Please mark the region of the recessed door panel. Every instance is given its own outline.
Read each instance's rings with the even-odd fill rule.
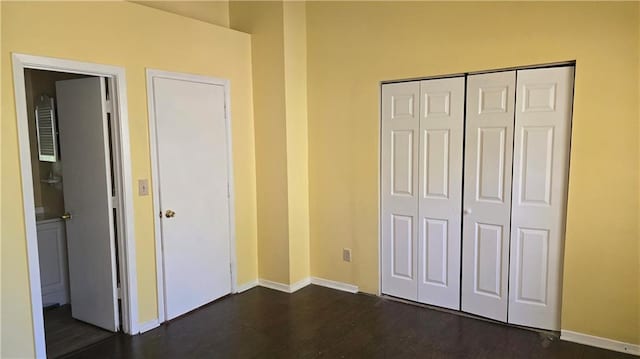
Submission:
[[[391,95],[391,119],[413,119],[415,111],[415,94],[407,92],[408,93],[402,93]]]
[[[524,228],[517,228],[517,237],[515,245],[515,289],[515,301],[521,303],[547,305],[548,269],[548,256],[549,234],[549,230],[544,230]]]
[[[524,127],[520,129],[521,151],[519,161],[519,166],[520,178],[515,179],[521,181],[519,202],[522,204],[531,205],[542,205],[547,206],[551,205],[551,194],[553,154],[553,127]]]
[[[421,262],[421,266],[423,270],[424,283],[446,287],[448,283],[448,269],[447,265],[448,259],[448,243],[449,239],[448,232],[448,220],[432,219],[425,218],[424,220],[421,240],[422,240],[421,246],[424,251],[419,258],[425,258]]]
[[[382,206],[381,222],[382,250],[382,293],[412,300],[417,300],[417,253],[418,213],[418,182],[419,106],[419,81],[395,84],[386,84],[382,86],[382,158],[381,162]]]
[[[517,196],[513,201],[512,216],[510,268],[510,282],[509,305],[508,322],[517,324],[551,330],[559,330],[562,280],[562,258],[565,227],[566,204],[574,70],[573,66],[518,71],[514,151],[513,193]]]
[[[413,218],[408,216],[396,215],[392,215],[392,249],[393,253],[392,257],[393,265],[393,276],[412,280],[414,276],[413,273]]]
[[[409,130],[391,131],[391,141],[392,145],[391,164],[392,171],[391,175],[392,189],[392,195],[396,195],[413,196],[413,152],[414,146],[413,135],[413,131]]]
[[[500,226],[477,223],[475,232],[474,265],[475,269],[474,274],[474,289],[475,293],[500,298],[502,286],[501,278],[502,258],[502,227]]]
[[[424,110],[424,114],[425,118],[449,117],[451,113],[451,91],[426,90],[423,92]],[[447,80],[432,80],[423,82],[424,86],[428,86],[432,87],[436,81],[440,81],[442,83],[447,82]]]
[[[477,201],[485,201],[502,203],[504,198],[505,152],[507,148],[505,143],[506,127],[499,128],[478,128],[477,155],[477,167],[476,184]]]
[[[467,80],[467,106],[464,181],[464,191],[462,228],[462,310],[501,321],[507,321],[507,285],[508,275],[511,193],[515,91],[515,71],[470,75]]]
[[[424,177],[423,186],[423,192],[425,197],[433,197],[446,199],[448,196],[448,190],[450,166],[449,159],[449,142],[450,132],[447,128],[443,130],[424,130],[423,150],[421,154],[423,161],[422,166],[424,173],[420,174]]]
[[[478,98],[478,114],[499,113],[504,113],[508,111],[507,106],[507,97],[509,90],[508,85],[504,86],[492,86],[480,86],[477,88]],[[490,75],[477,75],[480,77],[493,77]]]
[[[461,77],[454,78],[420,81],[420,102],[419,200],[419,225],[418,244],[419,262],[418,301],[425,303],[455,309],[460,309],[460,266],[462,183],[462,170],[464,119],[464,93],[465,79]]]

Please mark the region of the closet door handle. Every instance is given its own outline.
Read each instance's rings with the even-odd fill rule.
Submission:
[[[466,214],[471,214],[472,212],[473,211],[469,208],[467,208],[463,210],[463,214],[468,215]]]

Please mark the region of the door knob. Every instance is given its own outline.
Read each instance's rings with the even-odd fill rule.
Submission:
[[[168,209],[167,211],[166,209],[165,216],[167,218],[173,218],[175,216],[176,212],[170,209]]]
[[[469,208],[463,210],[463,214],[471,214],[472,212],[473,211]]]
[[[64,220],[68,220],[72,219],[72,215],[68,212],[65,212],[64,214],[59,217]]]

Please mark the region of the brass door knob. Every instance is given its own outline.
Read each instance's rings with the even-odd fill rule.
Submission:
[[[172,210],[168,209],[167,211],[166,209],[165,216],[167,218],[173,218],[175,215],[177,213]]]
[[[72,216],[69,212],[65,212],[60,218],[64,220],[69,220],[73,217]]]

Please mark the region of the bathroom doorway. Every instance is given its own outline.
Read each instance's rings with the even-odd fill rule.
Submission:
[[[117,76],[119,68],[14,54],[14,72],[21,152],[25,216],[26,221],[36,356],[59,357],[105,339],[120,331],[136,333],[136,326],[132,319],[137,317],[135,302],[135,267],[131,266],[132,212],[129,172],[128,133],[122,114],[125,108],[121,94],[124,77]],[[90,69],[116,70],[114,76]],[[39,66],[29,66],[30,59]]]

